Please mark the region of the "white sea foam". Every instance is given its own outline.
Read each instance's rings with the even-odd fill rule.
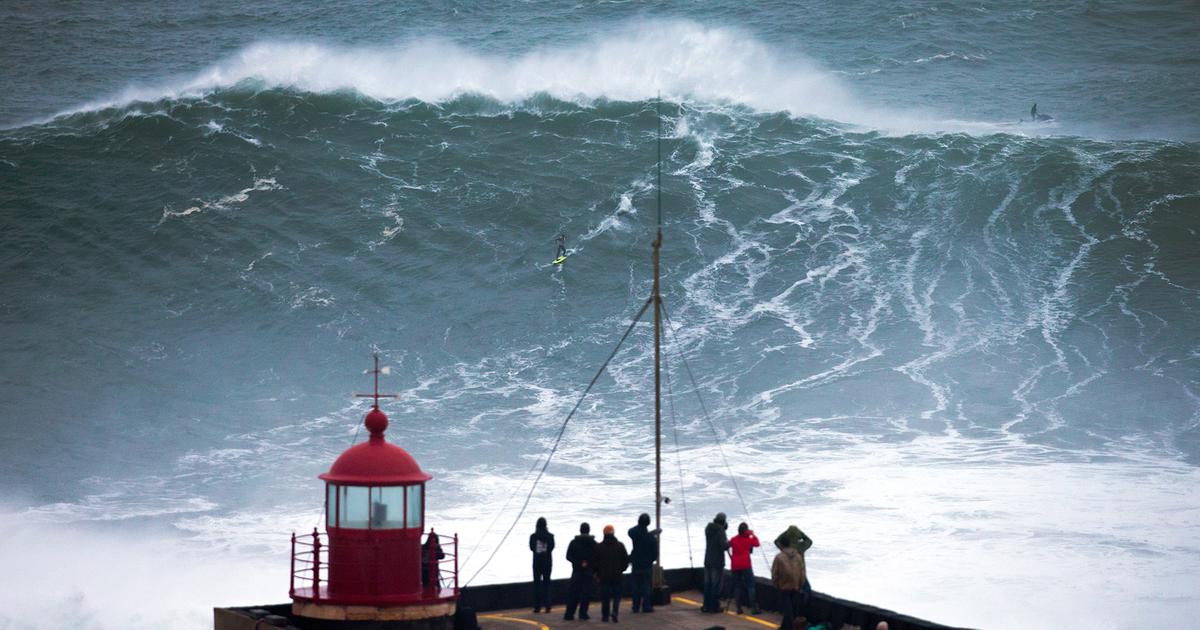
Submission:
[[[1121,627],[1138,623],[1161,624],[1196,611],[1192,594],[1200,574],[1200,479],[1195,468],[1115,445],[1099,453],[1110,463],[1089,463],[1089,454],[1026,444],[1005,435],[983,441],[931,435],[902,443],[876,443],[831,425],[856,418],[799,418],[777,409],[721,432],[751,514],[743,514],[706,427],[684,419],[680,429],[683,478],[675,476],[676,453],[665,448],[664,490],[674,501],[664,508],[665,566],[694,566],[703,549],[703,523],[717,510],[727,511],[735,522],[745,519],[765,538],[796,522],[818,542],[807,556],[816,589],[948,623],[977,627]],[[181,535],[169,540],[137,532],[137,525],[97,531],[88,524],[111,521],[110,510],[72,507],[62,519],[57,507],[0,511],[0,552],[11,569],[0,575],[0,626],[45,627],[66,623],[93,628],[209,627],[212,606],[286,602],[287,542],[291,531],[307,531],[320,522],[321,487],[308,478],[312,500],[298,505],[227,506],[189,505],[186,497],[158,501],[156,510],[142,512],[128,496],[110,502],[124,520],[139,515],[171,524]],[[575,420],[522,520],[475,583],[527,580],[527,550],[522,539],[537,516],[547,516],[563,547],[580,520],[625,528],[652,503],[652,436],[643,421],[649,409],[644,401],[635,407],[593,406]],[[464,581],[490,556],[522,504],[529,485],[522,475],[539,458],[536,447],[519,461],[476,462],[439,473],[429,489],[428,522],[442,534],[461,534],[463,559],[474,549]],[[526,366],[544,351],[532,348],[527,355],[499,357],[484,365],[458,364],[401,393],[401,406],[434,410],[467,392],[528,400],[495,411],[526,429],[518,444],[547,441],[575,394],[537,386],[504,372],[506,366]],[[311,456],[314,433],[339,441],[349,437],[329,427],[363,415],[366,403],[356,401],[334,415],[227,438],[230,443],[254,445],[188,453],[177,462],[184,472],[216,471],[225,479],[230,464],[261,448]],[[647,352],[619,355],[613,379],[622,391],[640,387],[635,372],[647,372]],[[501,448],[494,423],[472,423],[473,446],[493,440]],[[161,497],[166,489],[151,480],[125,493]],[[427,431],[444,436],[443,428],[409,425],[403,431],[409,438]],[[686,531],[681,488],[685,489],[691,528]],[[758,574],[766,573],[769,554],[755,559]],[[459,378],[463,388],[451,392],[447,378]],[[558,561],[555,577],[565,577],[568,566]],[[1155,514],[1155,527],[1146,527],[1145,514]],[[38,611],[55,610],[44,622]]]
[[[987,56],[982,54],[960,53],[956,51],[948,51],[950,52],[940,53],[926,57],[915,59],[910,63],[920,64],[944,60],[954,60],[971,62],[987,60]]]
[[[719,508],[736,522],[746,518],[765,539],[794,522],[818,541],[807,557],[816,589],[948,623],[977,627],[1105,627],[1165,621],[1188,610],[1188,596],[1199,585],[1200,549],[1196,547],[1200,481],[1194,468],[1131,459],[1111,464],[1049,461],[1043,449],[1028,447],[1024,463],[1013,459],[1001,466],[992,461],[997,451],[1011,451],[1013,445],[930,437],[902,445],[859,442],[835,450],[779,449],[794,438],[782,432],[764,442],[761,433],[750,426],[731,435],[726,445],[750,503],[750,516],[739,510],[713,446],[685,448],[682,453],[691,530],[685,537],[683,506],[674,473],[664,478],[666,494],[675,500],[664,509],[664,565],[693,566],[703,553],[703,523]],[[24,527],[5,517],[9,533],[0,548],[23,580],[3,586],[17,606],[4,612],[37,627],[36,606],[58,605],[57,622],[76,614],[92,627],[161,627],[200,628],[211,622],[211,606],[286,602],[286,546],[291,531],[306,531],[319,521],[320,488],[314,486],[312,505],[305,512],[284,506],[222,514],[182,515],[173,522],[186,538],[167,541],[128,533]],[[527,580],[527,552],[522,539],[538,516],[546,516],[564,544],[580,520],[627,528],[653,495],[646,473],[654,464],[646,457],[584,449],[615,430],[610,424],[584,424],[571,428],[570,446],[550,469],[517,529],[475,583]],[[493,520],[522,477],[477,465],[431,483],[429,523],[440,532],[463,536],[463,558],[479,543],[464,573],[464,580],[483,564],[519,510],[524,490]],[[1074,585],[1050,602],[1043,597],[1047,581]],[[133,602],[155,584],[161,589],[153,607]],[[1150,581],[1133,590],[1122,587],[1130,574]],[[1162,527],[1144,529],[1144,513],[1156,514]],[[756,571],[765,574],[769,553],[756,556]],[[1155,592],[1153,607],[1134,601]],[[564,577],[568,567],[559,561],[555,577]],[[674,455],[667,453],[668,474],[674,470]],[[104,585],[89,575],[110,575]],[[65,588],[47,588],[58,579]],[[622,444],[634,442],[621,432]]]
[[[182,513],[204,512],[213,508],[215,504],[203,498],[197,497],[178,498],[151,496],[142,498],[127,496],[122,492],[86,496],[76,502],[50,504],[28,509],[21,517],[28,522],[67,523],[86,521],[117,521]]]
[[[173,210],[169,207],[164,207],[163,212],[158,224],[160,226],[170,218],[180,218],[210,210],[227,210],[234,206],[239,205],[247,201],[252,193],[282,189],[275,178],[256,178],[250,187],[241,190],[235,193],[214,199],[201,202],[197,205],[188,207],[182,210]]]
[[[735,27],[707,27],[685,20],[661,20],[622,24],[579,44],[536,48],[518,55],[483,54],[440,38],[412,39],[389,46],[344,47],[301,41],[270,41],[257,43],[192,76],[153,85],[134,85],[109,98],[93,101],[63,114],[176,98],[197,98],[250,81],[254,86],[281,87],[320,93],[351,91],[382,101],[416,100],[441,103],[469,93],[484,96],[516,104],[541,94],[589,105],[597,100],[640,101],[661,96],[669,101],[742,105],[762,111],[784,111],[895,131],[957,129],[974,123],[946,124],[921,116],[874,108],[853,95],[837,76],[795,51],[766,45],[748,32]]]
[[[280,589],[280,576],[286,576],[287,567],[278,560],[287,554],[227,554],[203,544],[192,544],[142,531],[137,527],[96,529],[37,524],[7,514],[0,515],[6,534],[0,542],[0,555],[5,559],[5,570],[0,576],[1,601],[0,628],[44,628],[69,627],[105,630],[163,628],[198,629],[211,627],[211,605],[225,602],[248,605],[279,601],[287,592]]]
[[[640,179],[631,183],[630,188],[620,194],[617,206],[611,213],[603,218],[596,226],[580,237],[580,241],[589,241],[603,234],[613,231],[628,231],[630,225],[623,219],[636,215],[638,211],[633,202],[634,197],[651,189],[650,181],[644,179]]]

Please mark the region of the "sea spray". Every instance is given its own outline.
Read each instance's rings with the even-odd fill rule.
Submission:
[[[492,24],[495,7],[460,8],[450,27],[403,33],[385,19],[303,24],[312,31],[283,33],[255,5],[209,32],[214,17],[183,6],[99,32],[125,52],[96,52],[97,72],[65,63],[53,36],[10,64],[4,110],[44,114],[82,102],[76,113],[0,131],[0,325],[5,333],[0,454],[8,582],[0,583],[1,626],[211,627],[211,606],[284,601],[288,535],[320,524],[320,474],[359,434],[365,403],[353,398],[374,350],[393,366],[390,434],[431,472],[429,523],[489,552],[513,513],[497,514],[526,472],[539,462],[561,419],[648,291],[657,110],[663,115],[664,290],[669,322],[665,372],[672,386],[679,450],[691,517],[738,510],[693,388],[705,399],[760,533],[798,522],[818,541],[809,556],[817,589],[954,624],[987,627],[1163,625],[1197,616],[1196,464],[1200,462],[1196,239],[1200,209],[1200,150],[1180,139],[1195,119],[1191,32],[1164,11],[1088,5],[1030,9],[942,6],[896,14],[891,6],[739,6],[746,21],[562,22],[577,10],[520,9]],[[626,523],[653,504],[649,327],[639,327],[574,422],[529,509],[562,535],[579,521]],[[682,501],[670,480],[665,564],[687,566]],[[526,548],[503,548],[480,581],[525,580]],[[49,30],[67,35],[109,6],[71,5]],[[1064,123],[1034,130],[1016,123],[1034,95]],[[549,264],[558,232],[578,251],[557,271]],[[28,36],[29,15],[6,32],[11,43]],[[1155,47],[1128,43],[1153,32]]]

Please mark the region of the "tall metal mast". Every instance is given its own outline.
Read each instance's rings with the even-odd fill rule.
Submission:
[[[661,323],[660,266],[660,251],[662,243],[662,170],[661,165],[662,161],[661,138],[662,140],[661,95],[656,104],[656,116],[658,120],[657,149],[657,228],[656,237],[653,243],[653,270],[654,274],[653,287],[654,317],[655,367],[655,417],[656,483],[655,487],[656,503],[655,528],[661,530],[661,513],[663,499],[661,489],[661,392],[660,365],[661,345],[660,341]],[[655,562],[658,569],[655,573],[656,577],[661,573],[661,534],[660,532]]]

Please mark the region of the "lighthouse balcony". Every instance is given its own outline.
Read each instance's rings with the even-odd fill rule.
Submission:
[[[330,554],[329,532],[314,531],[310,534],[292,535],[292,549],[290,595],[295,602],[338,605],[395,606],[414,606],[453,602],[459,598],[458,561],[458,537],[433,534],[431,543],[431,531],[420,534],[419,558],[398,558],[386,553]],[[416,572],[419,561],[420,573],[412,579],[394,580],[398,567],[410,564]],[[338,582],[355,584],[354,589],[337,588]],[[406,585],[416,583],[419,575],[419,586],[411,588]],[[330,587],[330,575],[334,576],[334,589]]]

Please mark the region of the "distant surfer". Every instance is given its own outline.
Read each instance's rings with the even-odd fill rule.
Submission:
[[[1054,120],[1053,116],[1038,113],[1037,108],[1036,102],[1032,107],[1030,111],[1031,121],[1034,122],[1046,122]]]
[[[566,257],[567,252],[565,244],[566,240],[565,234],[560,233],[556,238],[557,246],[557,250],[555,258],[556,261],[563,259]]]

